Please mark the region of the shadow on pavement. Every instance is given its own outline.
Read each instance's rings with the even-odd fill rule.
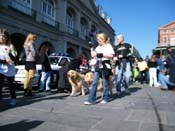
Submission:
[[[111,96],[112,99],[109,101],[112,101],[116,99],[125,97],[126,96],[132,95],[132,93],[136,92],[141,89],[143,88],[137,87],[133,87],[128,89],[130,93],[125,93],[127,92],[121,91],[123,92],[119,95],[116,93]]]
[[[0,126],[0,130],[3,131],[11,131],[15,129],[17,131],[28,131],[38,126],[44,122],[42,121],[38,121],[34,120],[34,121],[23,120],[15,123],[13,123],[9,124]]]
[[[0,112],[2,112],[9,109],[16,108],[22,106],[28,105],[33,103],[45,100],[50,100],[54,99],[55,100],[60,99],[58,100],[63,100],[70,95],[66,93],[59,93],[59,95],[57,91],[53,92],[44,92],[38,93],[38,90],[36,93],[36,90],[33,94],[35,95],[31,96],[23,97],[23,91],[19,91],[21,92],[16,92],[17,96],[17,105],[13,106],[12,106],[8,104],[10,100],[9,99],[5,99],[0,101]]]

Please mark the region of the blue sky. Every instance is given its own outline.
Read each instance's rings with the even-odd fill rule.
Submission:
[[[173,21],[175,21],[175,0],[96,0],[96,4],[101,5],[102,5],[104,11],[107,12],[108,16],[112,18],[112,26],[115,30],[115,34],[123,34],[125,37],[125,41],[134,45],[139,51],[142,57],[145,58],[146,55],[151,55],[152,51],[152,49],[156,47],[157,46],[158,36],[158,31],[159,27],[167,24]]]

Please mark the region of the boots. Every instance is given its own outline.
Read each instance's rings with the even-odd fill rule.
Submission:
[[[33,96],[32,91],[33,90],[29,90],[27,95],[29,96]]]
[[[32,91],[33,90],[24,89],[24,94],[25,98],[27,96],[33,96]]]
[[[24,97],[26,97],[28,93],[28,90],[26,89],[24,89]]]

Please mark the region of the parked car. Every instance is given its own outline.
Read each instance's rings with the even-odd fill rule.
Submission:
[[[49,60],[52,66],[53,65],[62,66],[60,67],[64,66],[65,63],[70,63],[73,59],[73,58],[66,56],[59,56],[55,55],[51,55],[49,56]]]
[[[59,76],[58,77],[59,72],[58,74],[60,68],[62,68],[62,66],[66,63],[67,63],[71,62],[72,58],[71,57],[63,56],[62,56],[53,55],[49,56],[49,59],[51,66],[53,74],[53,78],[52,81],[55,85],[57,81]],[[15,83],[21,85],[23,85],[25,77],[25,65],[18,65],[16,66],[17,72],[15,76]],[[37,64],[36,67],[36,71],[34,79],[33,77],[33,81],[32,85],[34,86],[38,86],[40,78],[40,74],[42,69],[42,65],[41,64]]]

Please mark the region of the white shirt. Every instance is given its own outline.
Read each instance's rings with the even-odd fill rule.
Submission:
[[[7,64],[1,63],[0,64],[0,73],[4,75],[9,77],[13,77],[16,73],[16,70],[14,64],[10,64],[6,63]],[[4,45],[0,45],[0,59],[2,60],[6,60],[10,59],[10,58],[6,50],[7,46]]]
[[[113,54],[114,56],[115,53],[111,44],[109,43],[106,44],[101,46],[97,46],[95,50],[97,54],[98,53],[103,53],[103,55],[108,54]],[[102,61],[107,60],[109,60],[109,58],[104,58],[103,56]]]

